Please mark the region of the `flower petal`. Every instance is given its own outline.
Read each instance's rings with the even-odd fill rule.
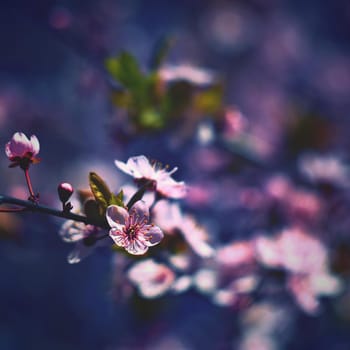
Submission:
[[[127,164],[123,162],[116,160],[115,159],[115,164],[120,170],[129,175],[134,176],[134,174],[132,170],[130,169],[129,168]]]
[[[134,239],[135,240],[131,241],[129,245],[125,246],[125,248],[130,254],[137,255],[141,255],[145,254],[148,249],[148,246],[140,240]]]
[[[88,246],[83,243],[83,241],[78,241],[80,242],[76,243],[74,250],[69,254],[67,259],[68,261],[68,263],[73,264],[78,263],[83,259],[88,256],[93,252],[94,248],[94,246]]]
[[[6,156],[9,158],[14,157],[14,156],[11,150],[11,143],[10,141],[6,143],[5,150]]]
[[[31,146],[33,155],[34,156],[38,154],[40,150],[40,146],[38,138],[34,135],[32,135],[30,139]]]
[[[109,232],[109,236],[113,239],[114,243],[120,247],[124,247],[128,245],[129,244],[129,240],[126,234],[122,231],[116,228],[112,228]]]
[[[148,225],[144,228],[146,229],[144,235],[145,236],[147,240],[145,243],[148,246],[153,246],[157,244],[163,239],[164,235],[160,228],[157,226]]]
[[[119,229],[125,224],[129,217],[129,214],[127,210],[119,206],[115,205],[111,205],[107,208],[106,213],[106,218],[108,223],[110,227]]]
[[[8,144],[8,148],[11,155],[13,157],[17,156],[22,157],[26,152],[31,151],[30,145],[30,141],[27,138],[25,134],[21,132],[18,132],[14,134],[12,138]]]
[[[170,198],[178,199],[183,198],[186,196],[187,192],[187,188],[184,182],[178,182],[173,179],[169,177],[169,178],[163,181],[158,181],[157,184],[157,191],[160,193],[164,196]]]
[[[129,212],[130,218],[132,221],[132,223],[143,223],[149,219],[149,209],[145,202],[141,200],[137,202],[130,208]]]
[[[85,224],[81,222],[77,222],[72,220],[67,220],[62,226],[59,232],[59,234],[64,241],[69,242],[76,242],[85,238],[86,234],[85,235],[86,226]]]
[[[129,158],[127,162],[127,165],[130,170],[135,178],[141,178],[154,179],[155,171],[154,169],[147,158],[143,155],[139,156],[137,156]]]

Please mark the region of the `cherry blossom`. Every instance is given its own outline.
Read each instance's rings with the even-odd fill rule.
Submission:
[[[158,244],[163,237],[163,233],[159,227],[148,223],[149,219],[149,209],[143,201],[138,201],[131,207],[129,211],[127,209],[114,205],[112,205],[107,208],[106,215],[107,220],[111,228],[109,232],[110,237],[111,237],[117,246],[125,248],[126,251],[134,255],[140,255],[145,254],[149,247]]]
[[[75,246],[72,252],[69,254],[67,259],[70,264],[74,264],[78,263],[83,259],[90,255],[95,249],[97,247],[109,245],[111,244],[109,240],[104,239],[100,240],[96,239],[98,235],[103,234],[103,230],[98,227],[91,225],[87,225],[81,222],[71,220],[67,220],[62,226],[59,232],[60,235],[63,240],[68,243],[75,243]]]
[[[127,275],[130,281],[135,285],[136,285],[140,293],[144,297],[149,298],[153,298],[158,297],[162,295],[170,289],[172,285],[175,280],[175,273],[169,268],[166,265],[158,263],[151,259],[147,259],[142,261],[135,264],[128,270]]]
[[[39,159],[35,157],[39,153],[40,147],[39,141],[35,135],[32,135],[29,140],[24,133],[20,132],[16,132],[12,137],[10,141],[5,145],[5,151],[6,155],[12,163],[9,167],[20,166],[24,169],[27,169],[31,163],[38,163]]]
[[[165,65],[159,69],[158,74],[160,75],[161,79],[167,82],[180,81],[185,81],[191,83],[195,85],[203,86],[212,84],[215,80],[214,74],[211,71],[199,68],[185,63],[186,64],[172,65]]]
[[[195,219],[191,215],[183,214],[178,204],[176,203],[171,203],[165,200],[160,200],[154,208],[153,212],[156,223],[164,230],[171,234],[179,232],[184,238],[194,252],[199,256],[206,258],[211,257],[215,255],[215,251],[208,242],[208,234],[205,228],[197,223]]]
[[[164,168],[161,168],[158,163],[151,164],[149,160],[144,155],[129,158],[126,163],[116,160],[115,161],[116,166],[125,173],[134,177],[134,179],[142,183],[149,181],[152,185],[148,187],[155,189],[159,193],[165,197],[177,199],[185,197],[186,193],[186,187],[184,182],[176,182],[171,176],[177,169],[176,167],[169,171]]]

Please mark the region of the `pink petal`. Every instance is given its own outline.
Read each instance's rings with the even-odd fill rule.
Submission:
[[[12,153],[10,146],[10,142],[8,142],[7,144],[6,142],[5,150],[6,156],[9,158],[16,156]]]
[[[10,141],[7,145],[8,145],[8,152],[12,155],[9,155],[13,157],[17,156],[21,157],[22,156],[27,152],[31,152],[31,145],[25,134],[20,132],[16,132],[18,133],[15,133]]]
[[[164,236],[163,231],[162,233],[161,229],[157,226],[148,225],[145,227],[146,231],[144,234],[147,240],[145,243],[148,246],[153,246],[157,244],[161,241]]]
[[[115,164],[120,170],[129,175],[134,176],[134,173],[129,167],[126,163],[116,160],[115,159]]]
[[[130,218],[132,221],[132,223],[143,223],[149,219],[149,209],[145,202],[141,200],[137,202],[130,208],[129,214],[130,212]]]
[[[166,197],[171,198],[178,199],[183,198],[185,197],[187,193],[187,189],[185,184],[183,183],[185,182],[178,182],[172,179],[173,178],[169,178],[165,181],[158,181],[157,184],[157,191]]]
[[[127,210],[121,207],[115,205],[111,205],[107,208],[106,213],[106,218],[108,223],[110,227],[115,228],[121,229],[122,226],[124,226],[129,217],[129,214]]]
[[[148,246],[143,243],[142,241],[135,239],[128,244],[130,245],[125,246],[125,248],[130,254],[137,255],[141,255],[145,254],[148,249]]]
[[[134,173],[135,173],[134,177],[143,177],[151,179],[153,179],[155,174],[155,170],[154,169],[151,165],[148,159],[143,155],[140,156],[132,157],[128,159],[127,164],[129,168]]]
[[[114,243],[120,247],[124,247],[128,245],[129,243],[129,241],[127,235],[122,231],[116,228],[112,228],[109,232],[109,236],[113,239]]]
[[[31,146],[33,155],[34,156],[38,154],[40,149],[40,146],[38,138],[34,135],[32,135],[30,139]]]
[[[78,263],[83,259],[90,255],[93,251],[94,250],[94,246],[87,246],[81,241],[79,241],[75,246],[74,250],[68,255],[68,263],[73,264]]]

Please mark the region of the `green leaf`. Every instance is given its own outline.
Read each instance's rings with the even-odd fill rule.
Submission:
[[[164,123],[164,119],[163,119],[161,114],[155,110],[153,109],[148,109],[144,111],[143,111],[139,117],[140,126],[146,128],[157,129],[162,127]]]
[[[113,104],[119,107],[124,108],[126,109],[130,107],[132,103],[132,98],[131,94],[127,91],[126,90],[122,91],[118,90],[115,90],[111,92],[111,96],[110,94],[112,104]]]
[[[195,98],[194,101],[194,105],[197,111],[201,113],[208,114],[213,114],[217,112],[222,108],[223,100],[223,91],[222,86],[218,85],[206,90],[198,93]]]
[[[105,62],[105,66],[107,70],[112,76],[115,79],[121,83],[125,87],[131,90],[137,89],[139,85],[143,82],[143,75],[136,60],[132,55],[127,52],[122,52],[120,55],[114,58],[108,58]]]
[[[100,207],[104,212],[108,206],[110,201],[111,201],[112,194],[109,188],[102,178],[94,172],[90,172],[89,177],[89,182],[91,190],[94,196]]]
[[[170,49],[173,45],[175,40],[171,37],[167,37],[160,39],[156,44],[152,54],[151,57],[150,63],[151,69],[156,70],[158,69],[165,59]]]
[[[171,84],[168,89],[166,94],[163,99],[162,104],[162,108],[163,114],[168,115],[171,117],[176,118],[180,115],[182,115],[185,110],[190,107],[194,91],[193,86],[187,82],[182,81],[178,81]]]
[[[116,205],[122,207],[124,207],[123,196],[124,198],[123,190],[122,190],[116,195],[114,194],[113,193],[109,202],[109,205]]]

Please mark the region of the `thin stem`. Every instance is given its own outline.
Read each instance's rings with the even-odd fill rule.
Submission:
[[[27,184],[30,195],[30,199],[35,202],[37,202],[37,198],[34,193],[29,174],[29,168],[26,168],[24,171]]]
[[[143,198],[143,196],[145,193],[151,182],[152,181],[147,181],[143,186],[139,188],[137,192],[133,195],[127,204],[128,211],[130,209],[135,203]]]
[[[29,201],[22,200],[8,196],[0,195],[0,204],[11,204],[20,206],[24,208],[28,211],[35,212],[72,220],[85,223],[85,224],[89,224],[103,228],[109,228],[108,223],[98,222],[90,219],[85,216],[68,212],[61,211],[35,203],[29,200]]]
[[[0,209],[0,213],[8,213],[19,212],[23,212],[27,210],[26,208],[2,208],[4,209]]]

